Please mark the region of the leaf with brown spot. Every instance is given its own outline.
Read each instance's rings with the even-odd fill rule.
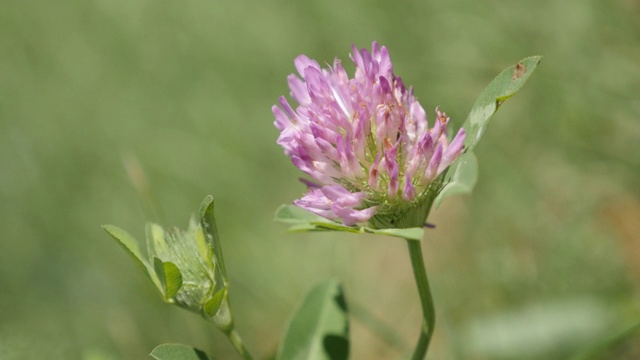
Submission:
[[[521,63],[517,63],[514,68],[512,79],[514,81],[521,78],[526,72],[526,67],[525,65]]]
[[[466,132],[465,146],[466,151],[470,151],[476,146],[483,134],[492,116],[503,103],[517,92],[524,84],[540,62],[541,56],[531,56],[523,59],[517,63],[505,69],[489,83],[489,84],[480,94],[470,112],[463,126]]]

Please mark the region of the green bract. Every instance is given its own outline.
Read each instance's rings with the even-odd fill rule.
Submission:
[[[348,226],[332,221],[312,213],[293,205],[281,205],[276,212],[274,220],[291,225],[288,231],[297,232],[322,231],[337,231],[353,233],[368,233],[391,236],[405,239],[419,241],[422,239],[424,231],[422,227],[404,228],[375,229],[370,227]]]
[[[176,229],[167,230],[156,224],[149,223],[146,230],[147,250],[148,256],[145,260],[140,252],[137,241],[125,231],[112,225],[102,226],[106,231],[124,247],[154,284],[165,302],[178,305],[188,310],[199,314],[227,333],[233,326],[227,298],[228,290],[228,281],[225,270],[215,222],[213,197],[209,196],[202,203],[199,219],[192,218],[186,231]]]

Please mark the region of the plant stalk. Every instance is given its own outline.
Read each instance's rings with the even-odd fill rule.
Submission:
[[[244,344],[240,336],[236,330],[232,328],[229,332],[225,332],[225,333],[236,350],[244,360],[253,360],[253,358]]]
[[[426,356],[435,325],[435,310],[423,258],[420,242],[412,240],[407,240],[412,267],[420,299],[422,309],[423,317],[419,339],[412,356],[412,360],[423,360]]]

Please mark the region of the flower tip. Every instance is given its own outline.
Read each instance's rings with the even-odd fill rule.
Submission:
[[[412,201],[415,196],[415,189],[411,181],[410,173],[406,173],[405,180],[404,189],[403,187],[402,197],[404,201]]]
[[[317,183],[307,179],[303,178],[298,178],[298,180],[309,188],[320,188],[321,186],[321,185]]]

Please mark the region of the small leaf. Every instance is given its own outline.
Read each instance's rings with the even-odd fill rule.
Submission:
[[[447,175],[446,184],[438,194],[434,202],[435,208],[439,207],[442,201],[447,197],[453,195],[470,193],[473,189],[477,181],[478,175],[478,168],[477,159],[473,152],[466,152],[465,154],[461,155],[451,167]]]
[[[492,80],[486,88],[481,93],[474,104],[463,126],[466,132],[465,147],[469,152],[476,146],[483,134],[488,124],[491,117],[497,110],[502,103],[512,96],[522,87],[541,60],[541,56],[533,56],[526,58],[504,70]]]
[[[349,350],[349,337],[348,333],[349,325],[345,298],[340,286],[336,281],[328,281],[317,286],[308,294],[303,304],[293,317],[288,327],[287,333],[278,353],[277,360],[344,360],[348,358]]]
[[[199,350],[186,345],[180,344],[161,344],[152,351],[150,355],[157,360],[214,360],[216,359]]]
[[[227,275],[225,265],[218,233],[217,225],[215,219],[214,204],[214,200],[213,196],[209,195],[202,202],[200,210],[200,220],[202,228],[209,242],[218,261],[221,273],[223,278],[227,280]]]
[[[214,294],[204,305],[204,309],[208,317],[214,317],[217,313],[221,306],[222,302],[227,296],[228,289],[225,285],[225,287]]]
[[[154,269],[162,286],[163,294],[165,301],[171,302],[171,299],[175,297],[182,285],[182,275],[178,267],[173,263],[169,261],[165,262],[154,256]]]
[[[140,252],[137,241],[127,232],[124,230],[112,225],[102,225],[103,229],[122,246],[133,259],[137,266],[142,269],[147,277],[150,277],[149,266],[143,259]]]
[[[414,228],[392,229],[376,229],[364,228],[365,231],[370,233],[389,236],[397,237],[402,238],[408,240],[422,241],[424,234],[424,228]]]

